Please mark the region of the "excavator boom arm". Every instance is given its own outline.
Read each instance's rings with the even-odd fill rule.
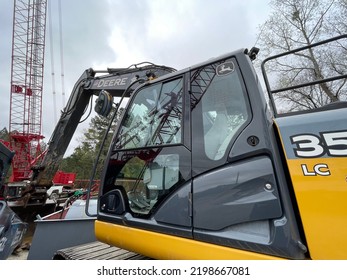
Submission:
[[[84,71],[80,78],[77,81],[73,89],[67,104],[55,128],[49,141],[47,149],[40,165],[35,166],[31,182],[31,186],[35,189],[37,187],[41,187],[49,188],[52,184],[52,180],[60,164],[81,119],[84,114],[93,95],[98,96],[102,90],[106,90],[113,97],[121,97],[124,93],[125,97],[130,96],[135,81],[145,81],[174,71],[173,68],[151,64],[139,67],[140,63],[131,68],[117,68],[119,69],[110,68],[104,71],[95,71],[90,68]]]

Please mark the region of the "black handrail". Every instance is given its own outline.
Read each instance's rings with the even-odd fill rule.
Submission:
[[[313,82],[304,83],[288,87],[284,87],[279,89],[273,90],[271,88],[269,80],[265,69],[265,65],[268,61],[272,60],[292,54],[299,52],[332,42],[347,38],[347,34],[338,36],[315,43],[302,47],[298,48],[266,58],[261,65],[261,69],[265,84],[269,98],[275,117],[278,116],[276,105],[273,96],[273,94],[285,91],[292,90],[296,89],[323,83],[329,82],[340,79],[347,78],[347,74],[332,77],[313,81]]]

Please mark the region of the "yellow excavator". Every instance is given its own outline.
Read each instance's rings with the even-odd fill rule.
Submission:
[[[279,88],[272,88],[277,79],[267,73],[266,66],[279,60],[290,60],[290,55],[314,53],[316,48],[328,48],[329,44],[346,44],[347,36],[343,35],[268,58],[261,64],[268,96],[264,92],[252,64],[258,52],[256,48],[238,50],[179,71],[173,71],[170,67],[149,66],[153,69],[117,70],[109,71],[110,78],[101,77],[98,81],[91,69],[81,78],[70,99],[69,114],[77,107],[82,113],[89,101],[83,97],[87,93],[99,95],[95,109],[105,115],[109,112],[114,96],[130,98],[114,132],[101,180],[95,225],[95,236],[100,241],[153,259],[347,259],[347,102],[341,101],[312,109],[303,105],[286,113],[286,104],[281,103],[275,96],[315,95],[337,87],[342,96],[346,94],[347,70],[340,71],[338,75],[326,77],[313,67],[295,75],[312,79],[293,80]],[[37,173],[39,178],[45,169],[58,161],[51,157]],[[128,78],[122,78],[122,74],[132,73],[134,84],[127,84]],[[111,89],[122,84],[123,90],[114,95]],[[56,149],[63,147],[57,140],[49,147]],[[84,106],[77,106],[78,98],[84,98]],[[147,75],[138,75],[139,70],[144,70]],[[66,132],[60,125],[57,131]],[[62,151],[54,154],[61,156]]]

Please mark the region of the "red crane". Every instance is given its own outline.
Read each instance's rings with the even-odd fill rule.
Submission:
[[[15,0],[14,5],[12,51],[11,80],[10,101],[10,118],[9,122],[10,144],[10,149],[16,153],[12,162],[12,175],[9,182],[17,182],[29,179],[32,171],[31,168],[42,153],[40,145],[40,141],[44,138],[41,131],[43,78],[44,64],[45,36],[46,20],[47,0]]]

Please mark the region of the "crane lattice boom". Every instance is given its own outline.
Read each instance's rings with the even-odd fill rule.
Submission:
[[[10,100],[10,122],[9,126],[10,136],[10,148],[16,153],[12,163],[13,171],[10,181],[14,182],[24,180],[29,178],[31,173],[31,166],[35,164],[35,160],[41,152],[40,141],[43,137],[41,133],[43,76],[44,64],[45,36],[47,0],[14,0],[12,52],[11,79]]]

